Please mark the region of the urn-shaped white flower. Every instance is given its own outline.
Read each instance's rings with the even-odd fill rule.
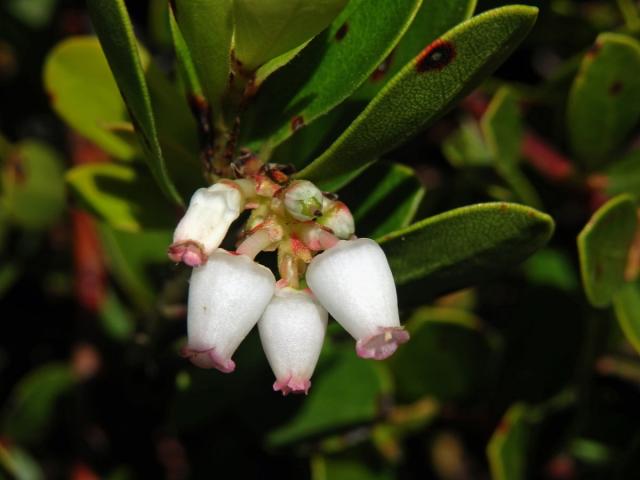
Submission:
[[[370,239],[363,238],[355,240],[340,241],[332,248],[316,256],[311,263],[306,274],[307,283],[319,301],[340,324],[357,340],[356,349],[359,356],[364,358],[385,359],[394,353],[399,344],[407,342],[410,335],[400,326],[396,291],[393,277],[384,252],[376,242]]]
[[[203,265],[210,254],[214,252],[220,245],[233,221],[237,219],[243,208],[243,198],[239,188],[227,183],[217,183],[208,188],[200,188],[193,194],[186,212],[174,231],[173,242],[168,251],[169,256],[173,261],[182,262],[193,267]]]
[[[327,327],[328,312],[315,300],[310,292],[286,287],[277,289],[275,295],[265,310],[258,324],[262,346],[276,378],[273,389],[285,395],[292,393],[302,393],[307,394],[311,385],[311,376],[316,367]]]
[[[244,255],[235,255],[219,249],[210,255],[206,264],[193,269],[190,282],[188,304],[188,344],[181,353],[196,365],[203,368],[216,368],[223,372],[232,372],[235,368],[235,364],[231,358],[238,346],[257,322],[271,299],[275,289],[275,278],[269,269],[254,262]]]

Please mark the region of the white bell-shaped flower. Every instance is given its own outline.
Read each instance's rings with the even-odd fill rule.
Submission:
[[[196,365],[203,368],[216,368],[223,372],[232,372],[235,368],[235,364],[231,358],[238,346],[257,322],[274,294],[275,286],[275,278],[269,269],[256,263],[244,255],[237,255],[218,249],[210,255],[206,264],[193,269],[190,281],[188,305],[188,344],[181,353]]]
[[[217,183],[208,188],[200,188],[193,194],[186,212],[174,231],[173,242],[169,249],[168,254],[171,260],[184,263],[193,267],[202,265],[206,262],[209,255],[219,247],[233,221],[237,219],[243,208],[244,200],[239,187],[229,183]]]
[[[311,385],[310,380],[318,360],[326,331],[328,316],[327,311],[315,300],[310,292],[286,287],[277,289],[275,295],[265,310],[258,324],[261,341],[269,363],[276,377],[273,387],[275,391],[281,391],[285,396],[289,393],[307,393]]]
[[[409,334],[400,326],[396,291],[393,277],[386,257],[380,246],[371,239],[362,238],[356,240],[340,241],[332,248],[314,257],[306,273],[306,280],[312,291],[320,302],[339,323],[357,340],[356,349],[359,356],[365,358],[383,359],[392,355],[400,344],[409,340]]]

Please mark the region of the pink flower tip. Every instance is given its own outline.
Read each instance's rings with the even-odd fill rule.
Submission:
[[[284,397],[290,393],[299,394],[305,393],[303,394],[307,395],[311,385],[311,383],[309,379],[298,378],[289,376],[288,378],[281,380],[277,380],[273,385],[273,391],[281,391]]]
[[[195,350],[186,346],[182,348],[180,353],[182,357],[189,359],[194,365],[200,368],[209,369],[214,368],[224,373],[230,373],[234,371],[236,366],[234,360],[223,358],[215,352],[214,348],[202,351]]]
[[[177,242],[169,246],[168,251],[168,255],[171,260],[175,262],[182,262],[191,267],[197,267],[206,263],[208,256],[205,254],[201,245],[192,241],[184,241],[182,242]]]
[[[385,327],[379,329],[379,333],[363,339],[359,339],[356,344],[356,350],[359,357],[369,359],[383,360],[391,356],[397,349],[399,345],[407,342],[410,337],[409,333],[402,327]]]

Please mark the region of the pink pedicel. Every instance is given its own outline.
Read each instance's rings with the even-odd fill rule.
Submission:
[[[230,373],[234,371],[236,366],[234,361],[231,359],[225,359],[218,355],[216,353],[214,348],[202,351],[193,350],[187,346],[182,348],[180,353],[182,357],[189,359],[194,365],[200,368],[209,369],[214,368],[224,373]]]
[[[308,395],[308,392],[311,386],[311,383],[309,379],[305,379],[292,377],[288,377],[287,379],[281,380],[277,380],[273,385],[273,391],[281,391],[284,397],[290,393],[297,394],[303,394]]]
[[[356,344],[356,350],[359,357],[369,359],[383,360],[389,357],[395,352],[399,345],[407,342],[410,337],[409,333],[401,327],[386,327],[380,329],[380,333],[363,339],[359,339]]]
[[[196,242],[192,241],[181,241],[183,242],[178,242],[171,245],[168,250],[168,255],[171,260],[178,263],[182,262],[191,267],[197,267],[202,265],[207,262],[207,256],[204,252],[202,246]]]

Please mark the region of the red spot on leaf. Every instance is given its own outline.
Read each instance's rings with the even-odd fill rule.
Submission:
[[[619,81],[615,81],[610,85],[609,90],[609,94],[613,96],[617,95],[621,92],[623,87],[623,83]]]
[[[346,35],[348,33],[349,27],[347,23],[346,22],[336,31],[335,36],[336,41],[341,41]]]
[[[296,115],[291,120],[291,128],[294,132],[298,130],[304,126],[304,120],[302,116]]]
[[[591,58],[596,56],[599,52],[602,46],[601,43],[594,43],[589,49],[587,52],[586,56]]]
[[[431,70],[441,70],[449,64],[456,57],[456,50],[452,43],[441,39],[437,39],[429,45],[419,54],[416,65],[416,69],[420,74]]]
[[[375,82],[381,80],[385,75],[388,71],[391,65],[393,58],[394,52],[393,50],[373,72],[370,77],[371,82]]]

